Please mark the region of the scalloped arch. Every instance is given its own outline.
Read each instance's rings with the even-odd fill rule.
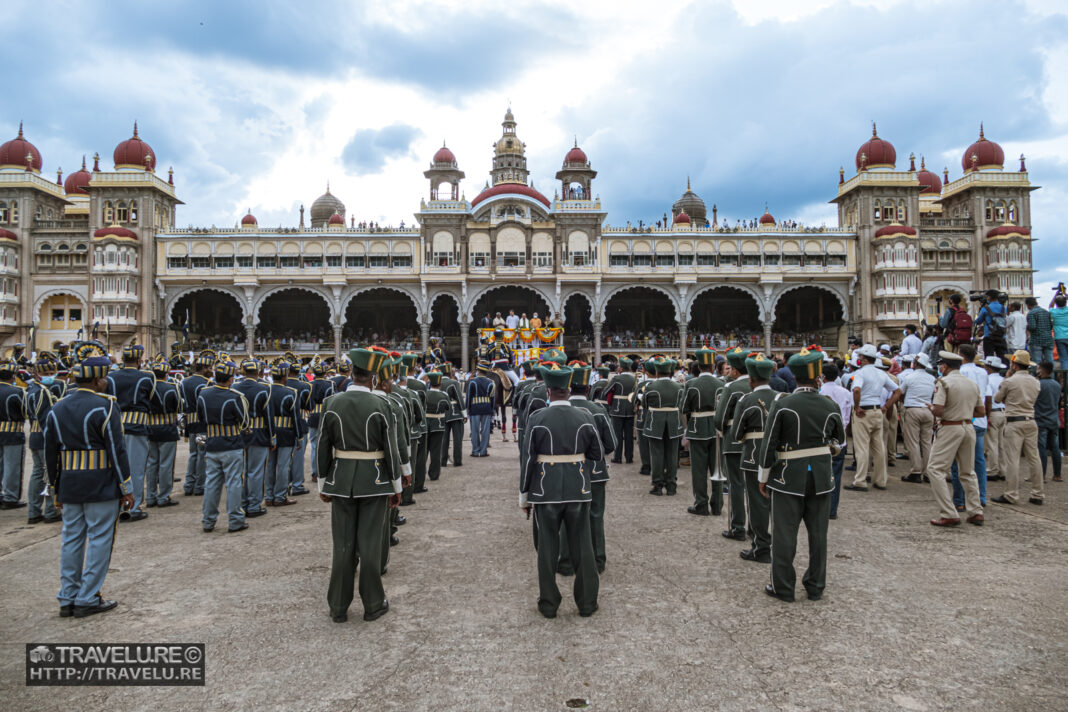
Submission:
[[[694,305],[698,297],[704,293],[719,288],[727,288],[743,292],[752,297],[758,308],[758,317],[763,323],[766,313],[766,306],[765,301],[757,291],[750,286],[740,283],[728,283],[715,283],[705,284],[701,286],[690,296],[686,305],[685,312],[688,322],[693,318],[692,311]]]
[[[35,320],[39,313],[41,308],[46,300],[53,296],[66,295],[74,297],[80,301],[82,305],[83,311],[87,309],[88,304],[87,299],[84,295],[79,294],[70,287],[56,287],[45,291],[35,300],[32,313]],[[89,320],[89,315],[86,313],[83,318],[83,325]]]
[[[417,319],[421,322],[424,320],[425,306],[422,302],[421,296],[414,293],[405,288],[395,284],[376,284],[360,286],[352,288],[344,293],[340,301],[340,311],[341,319],[343,319],[351,300],[360,294],[379,289],[383,289],[399,293],[409,298],[416,310]]]
[[[336,313],[334,301],[331,296],[312,286],[304,285],[279,285],[267,289],[259,294],[254,301],[252,309],[252,313],[255,325],[260,322],[260,312],[264,303],[269,296],[288,290],[298,290],[308,292],[320,297],[326,302],[330,315],[330,320],[331,324],[336,324]]]
[[[629,290],[639,288],[646,288],[660,292],[666,296],[675,311],[675,318],[676,322],[680,321],[682,313],[677,295],[664,286],[654,283],[640,283],[636,284],[625,284],[617,287],[608,292],[603,296],[600,304],[597,308],[597,312],[602,322],[606,321],[606,309],[608,304],[614,296]]]
[[[186,288],[172,295],[169,295],[165,301],[165,308],[164,313],[168,320],[168,324],[175,323],[172,318],[172,311],[179,300],[184,296],[198,292],[207,291],[212,291],[225,294],[235,299],[242,313],[242,325],[244,326],[248,320],[248,313],[246,300],[243,294],[240,294],[231,288],[221,285],[214,285],[210,286],[199,286]]]
[[[829,293],[835,297],[841,306],[843,314],[842,318],[844,322],[850,321],[850,313],[846,297],[836,288],[826,284],[808,283],[799,283],[790,285],[782,289],[773,297],[770,307],[770,313],[774,315],[777,306],[782,297],[788,293],[804,287],[816,287]]]
[[[534,292],[543,299],[548,306],[551,312],[558,312],[559,308],[552,296],[539,287],[532,284],[500,283],[495,283],[489,285],[485,288],[468,295],[467,304],[462,307],[462,311],[467,314],[469,320],[473,321],[474,317],[473,310],[479,299],[491,292],[504,287],[517,287],[527,289]]]

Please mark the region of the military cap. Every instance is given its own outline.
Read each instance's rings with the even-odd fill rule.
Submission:
[[[57,371],[61,365],[59,360],[53,353],[46,351],[42,351],[38,356],[35,366],[35,370],[40,373]]]
[[[561,366],[567,365],[567,358],[565,353],[563,350],[556,348],[549,348],[541,354],[541,362],[551,361],[556,363]]]
[[[383,350],[375,350],[367,348],[354,348],[349,351],[349,357],[354,367],[373,373],[378,371],[383,361],[388,358],[388,353]]]
[[[730,366],[741,372],[745,372],[745,363],[748,357],[748,353],[740,347],[736,347],[729,350],[724,354]]]
[[[799,352],[791,357],[786,365],[796,377],[808,381],[814,380],[822,373],[823,355],[822,349],[814,348],[802,348]]]
[[[592,374],[592,368],[588,365],[576,365],[571,367],[572,372],[570,382],[571,387],[582,386],[589,386]]]
[[[442,372],[445,376],[449,376],[452,372],[453,367],[452,362],[446,361],[438,364],[436,368]]]
[[[161,354],[157,354],[153,359],[150,365],[150,369],[154,374],[161,375],[166,375],[170,370],[170,364],[166,357]]]
[[[226,380],[235,375],[237,369],[235,364],[231,361],[226,361],[218,360],[214,366],[215,381]]]
[[[194,364],[197,366],[211,366],[215,363],[217,356],[213,350],[207,349],[200,352],[194,360]]]
[[[275,378],[286,376],[288,376],[289,368],[289,364],[283,361],[284,362],[278,362],[272,365],[270,369],[271,376]]]
[[[747,357],[744,365],[749,376],[757,380],[764,381],[769,379],[774,368],[774,362],[766,357],[763,353],[758,352]]]
[[[441,382],[443,374],[439,371],[431,371],[427,373],[427,377],[428,383],[432,386],[436,387],[440,387]]]
[[[122,357],[124,361],[129,361],[139,359],[141,358],[144,352],[144,347],[139,344],[132,344],[124,347],[122,351]]]
[[[628,357],[624,356],[618,359],[618,364],[625,370],[630,370],[634,363],[634,360]]]
[[[0,362],[0,378],[10,378],[18,371],[19,367],[15,361],[10,359],[5,359]]]
[[[572,367],[579,366],[581,367],[589,365],[586,362],[579,359],[574,359],[569,362],[565,365]]]
[[[242,373],[249,376],[254,376],[258,374],[260,370],[260,363],[256,360],[251,358],[247,358],[242,361],[240,365]]]
[[[344,357],[339,363],[337,367],[340,374],[345,374],[350,372],[352,366],[351,361]]]
[[[1010,358],[1012,362],[1020,366],[1025,367],[1031,366],[1031,360],[1029,352],[1025,350],[1016,350]]]
[[[573,369],[569,367],[560,365],[555,362],[550,362],[550,365],[543,365],[541,370],[543,379],[547,389],[569,389],[573,373]]]
[[[328,368],[327,364],[321,360],[318,360],[312,365],[311,370],[313,374],[319,376],[323,375],[327,372]]]
[[[534,369],[538,368],[538,361],[533,359],[528,360],[523,362],[519,365],[525,373],[532,373]]]
[[[13,347],[15,351],[20,351],[25,349],[25,344],[21,342],[16,342]]]
[[[611,371],[611,367],[607,365],[601,365],[596,368],[596,371],[600,377],[604,378],[610,375]]]
[[[702,348],[695,351],[693,355],[696,361],[701,365],[709,366],[715,364],[716,354],[715,350],[706,348]]]
[[[485,361],[479,361],[477,364],[476,369],[481,372],[490,372],[490,364]],[[527,368],[527,364],[533,363],[528,361],[524,363],[524,368]]]
[[[678,362],[676,360],[668,358],[664,358],[656,361],[656,372],[660,375],[673,375],[678,366]]]
[[[76,357],[80,360],[71,371],[76,381],[89,381],[106,377],[111,367],[111,363],[103,347],[98,342],[85,342],[76,348]]]
[[[410,368],[416,364],[419,358],[419,354],[412,352],[405,352],[401,357],[403,362],[406,367]]]
[[[658,357],[651,357],[643,362],[642,365],[643,370],[648,374],[655,375],[657,372],[657,365]]]

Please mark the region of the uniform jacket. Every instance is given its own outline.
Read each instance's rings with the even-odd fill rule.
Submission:
[[[155,377],[151,372],[133,368],[121,368],[108,373],[108,394],[115,397],[117,405],[122,413],[122,422],[126,435],[148,435],[148,416],[155,387]]]
[[[179,440],[178,421],[178,415],[182,410],[183,406],[179,389],[177,385],[163,380],[156,380],[150,402],[148,432],[149,440],[155,442],[175,442]]]
[[[729,439],[734,442],[742,442],[741,469],[749,471],[757,471],[760,446],[764,433],[768,412],[779,393],[767,386],[758,386],[758,387],[738,400],[733,418],[734,421],[729,434]]]
[[[44,448],[44,429],[48,413],[66,390],[66,384],[61,381],[54,382],[51,386],[47,387],[37,381],[33,381],[26,390],[25,403],[25,409],[30,422],[29,449],[34,450],[40,450]]]
[[[651,381],[642,394],[642,407],[646,412],[643,424],[643,433],[646,437],[659,438],[673,438],[680,437],[685,433],[680,410],[683,405],[684,393],[683,387],[668,377],[661,377]]]
[[[768,414],[764,437],[761,442],[759,460],[761,467],[767,469],[767,488],[784,494],[804,496],[809,478],[813,478],[815,494],[826,494],[834,489],[830,449],[830,442],[845,444],[845,430],[840,409],[834,401],[811,388],[803,387],[774,401]],[[779,459],[786,453],[810,449],[824,449],[826,452],[792,459]]]
[[[464,419],[466,415],[462,389],[461,388],[459,382],[451,378],[443,377],[441,381],[441,389],[448,397],[450,401],[450,411],[444,420],[447,422],[453,422]]]
[[[409,376],[406,381],[406,388],[419,399],[423,416],[420,426],[420,434],[425,435],[428,431],[428,423],[425,415],[427,411],[427,395],[429,390],[427,385],[413,376]]]
[[[25,441],[25,422],[27,418],[26,405],[26,391],[22,388],[9,383],[0,383],[0,445],[22,445]]]
[[[62,504],[95,502],[115,500],[132,492],[129,463],[126,451],[120,412],[113,398],[86,388],[75,388],[54,405],[47,417],[44,436],[46,469],[49,482],[57,502]]]
[[[351,383],[351,379],[347,376],[343,374],[339,374],[328,379],[334,384],[334,393],[344,392]]]
[[[274,420],[270,416],[270,385],[263,381],[253,378],[245,378],[234,384],[233,389],[241,393],[245,398],[248,406],[249,426],[250,432],[245,436],[244,440],[246,447],[270,447],[276,445],[276,439],[274,435]]]
[[[601,443],[602,459],[595,461],[588,461],[591,482],[606,482],[609,478],[607,456],[615,450],[618,445],[615,438],[614,429],[606,409],[601,405],[581,396],[572,396],[569,400],[572,406],[586,411],[593,417]]]
[[[646,390],[651,383],[653,379],[644,378],[637,381],[632,398],[632,412],[634,413],[636,426],[637,426],[639,435],[644,436],[644,426],[648,409],[643,406],[642,399]],[[613,395],[613,405],[615,403],[617,396]]]
[[[423,402],[418,393],[406,386],[397,386],[393,391],[404,396],[408,402],[409,418],[409,441],[414,443],[414,441],[425,435],[427,427]],[[409,383],[415,379],[410,379],[405,383]]]
[[[268,412],[273,424],[276,447],[293,447],[303,435],[303,421],[300,417],[298,402],[298,392],[287,385],[271,384],[269,388],[268,401]]]
[[[330,396],[335,393],[335,384],[331,380],[324,377],[317,377],[309,385],[309,392],[308,396],[310,408],[310,413],[307,420],[308,428],[317,428],[319,423],[324,401]]]
[[[450,412],[451,405],[449,397],[444,391],[437,389],[430,389],[427,394],[427,401],[426,414],[429,433],[437,432],[445,430],[445,419]]]
[[[411,452],[409,439],[406,434],[410,432],[410,426],[408,412],[409,403],[407,397],[394,391],[388,394],[382,391],[374,390],[373,394],[385,399],[393,414],[398,450],[399,460],[401,467],[402,475],[411,475]]]
[[[590,387],[589,395],[588,397],[590,401],[598,404],[606,408],[606,413],[609,405],[606,391],[609,385],[609,379],[601,379]]]
[[[331,496],[350,498],[392,495],[402,491],[402,470],[393,413],[385,400],[361,386],[351,386],[348,391],[331,396],[322,414],[317,455],[320,492]],[[338,453],[374,453],[371,459],[354,459],[344,456],[338,457]]]
[[[637,382],[634,373],[629,372],[615,374],[609,381],[608,390],[605,395],[612,394],[612,401],[609,408],[609,414],[613,417],[633,417],[635,412],[634,404],[629,398],[630,394],[634,392]]]
[[[691,379],[686,383],[683,412],[687,417],[686,437],[690,440],[709,440],[715,438],[716,432],[714,417],[718,395],[725,384],[722,379],[710,374],[704,374]]]
[[[185,429],[187,436],[205,432],[204,424],[199,419],[196,408],[197,400],[200,391],[208,385],[207,379],[197,373],[183,379],[179,385],[179,389],[182,397],[185,416]]]
[[[249,424],[249,410],[247,401],[240,391],[230,388],[215,385],[202,389],[198,397],[197,409],[201,422],[205,423],[207,437],[204,448],[208,452],[222,452],[244,449],[244,436]]]
[[[744,395],[750,392],[748,378],[744,376],[727,383],[721,390],[716,406],[714,419],[716,430],[722,433],[721,450],[724,454],[739,454],[743,451],[741,443],[731,439],[730,435],[735,409],[738,402]]]
[[[494,411],[495,385],[491,379],[483,376],[479,376],[470,380],[467,385],[466,399],[467,411],[471,416],[480,415],[492,415]]]
[[[299,431],[297,437],[302,438],[308,433],[308,418],[310,414],[311,404],[310,400],[311,392],[311,386],[303,377],[295,376],[287,379],[287,386],[293,389],[297,394],[297,400],[299,420]]]
[[[533,414],[528,421],[527,453],[520,484],[520,505],[578,502],[588,502],[592,500],[589,463],[604,460],[604,453],[593,416],[583,409],[571,406],[569,402],[561,401],[561,405],[547,407]],[[573,457],[574,461],[557,463],[539,462],[539,456]]]

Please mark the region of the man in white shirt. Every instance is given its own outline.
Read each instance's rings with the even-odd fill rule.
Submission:
[[[993,395],[989,389],[989,377],[986,369],[976,363],[977,351],[974,345],[962,344],[958,351],[964,360],[959,373],[966,376],[978,386],[985,403],[986,413],[991,413]],[[981,506],[985,506],[987,499],[987,476],[985,452],[985,438],[988,426],[988,417],[976,417],[971,420],[976,435],[974,468],[978,482]],[[960,512],[965,505],[964,491],[959,481],[957,466],[955,462],[952,469],[953,499]]]
[[[984,452],[986,467],[987,481],[1004,480],[1000,459],[1002,450],[1001,445],[1006,421],[1005,404],[991,400],[991,408],[988,412],[988,425],[984,443]],[[999,372],[1006,366],[996,354],[983,359],[983,368],[987,371],[989,388],[986,395],[991,397],[996,394],[1004,378]]]
[[[901,344],[900,356],[914,355],[920,353],[922,349],[923,343],[917,332],[917,327],[911,323],[905,326],[904,338]]]
[[[1013,302],[1008,305],[1008,314],[1006,318],[1006,340],[1009,351],[1022,350],[1026,350],[1027,324],[1026,316],[1022,310],[1022,305],[1018,302]]]
[[[851,386],[854,400],[852,429],[857,463],[853,484],[844,486],[845,490],[868,491],[867,480],[870,465],[874,459],[874,471],[872,475],[872,482],[876,489],[886,490],[887,468],[884,425],[886,413],[895,405],[900,396],[900,388],[890,378],[888,373],[877,368],[874,363],[881,357],[873,344],[866,344],[855,352],[862,366],[854,375]],[[880,406],[886,389],[893,393],[884,405]]]
[[[933,401],[936,379],[928,370],[932,364],[926,354],[920,353],[912,359],[911,369],[904,371],[900,376],[900,385],[903,396],[904,413],[902,425],[903,434],[910,465],[910,474],[901,477],[903,482],[922,483],[926,468],[931,446],[934,417],[930,407]]]
[[[508,315],[505,320],[506,326],[509,329],[514,329],[518,328],[519,322],[519,317],[515,314],[514,310],[510,310]]]

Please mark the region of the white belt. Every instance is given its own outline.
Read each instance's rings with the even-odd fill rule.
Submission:
[[[698,418],[711,417],[715,415],[715,411],[697,411],[699,412],[694,412],[688,415],[691,418]]]
[[[580,454],[574,455],[537,455],[537,463],[542,464],[560,464],[581,463],[585,461],[585,456]]]
[[[678,412],[679,409],[676,407],[651,407],[647,409],[651,412],[666,412],[671,411]]]
[[[428,413],[427,412],[426,417],[430,418],[439,419],[444,418],[447,414],[442,413],[440,414],[436,414]]]
[[[340,450],[334,449],[333,454],[336,459],[359,460],[376,460],[383,459],[385,455],[384,451],[356,451]]]
[[[831,454],[829,446],[823,446],[819,447],[798,450],[781,452],[777,452],[777,458],[781,461],[812,457],[825,455],[829,456]]]
[[[764,434],[761,430],[757,432],[749,432],[744,435],[742,440],[748,440],[761,439]]]

